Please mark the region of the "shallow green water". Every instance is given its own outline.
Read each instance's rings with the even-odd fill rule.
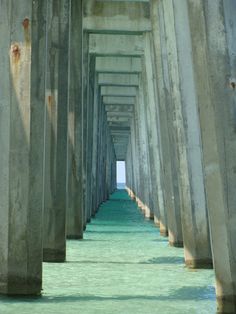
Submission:
[[[169,247],[167,240],[159,235],[159,231],[151,222],[144,219],[134,202],[130,201],[125,191],[120,191],[113,194],[110,201],[102,205],[97,216],[88,227],[83,241],[68,241],[67,263],[61,264],[44,263],[44,289],[42,297],[28,300],[24,299],[0,298],[0,314],[50,314],[101,314],[149,314],[153,313],[166,314],[192,314],[196,313],[203,314],[211,314],[216,312],[216,306],[214,286],[214,275],[212,270],[191,271],[185,268],[183,258],[183,249]]]

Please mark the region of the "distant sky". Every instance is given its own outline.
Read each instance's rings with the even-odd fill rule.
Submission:
[[[125,173],[125,162],[123,161],[117,161],[117,183],[124,183],[126,182]]]

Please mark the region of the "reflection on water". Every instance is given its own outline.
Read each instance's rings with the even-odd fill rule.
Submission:
[[[44,264],[44,289],[42,298],[11,298],[1,297],[0,302],[0,314],[7,314],[65,314],[150,314],[154,313],[165,314],[212,314],[216,312],[216,305],[214,285],[214,275],[212,270],[199,270],[191,273],[184,265],[183,249],[170,247],[167,240],[161,237],[153,222],[146,221],[134,203],[129,200],[127,194],[123,191],[117,191],[111,200],[101,206],[101,209],[97,216],[88,227],[85,236],[85,241],[68,241],[67,263],[61,264]]]

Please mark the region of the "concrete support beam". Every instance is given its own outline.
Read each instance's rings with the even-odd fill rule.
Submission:
[[[124,33],[140,33],[151,30],[149,3],[136,2],[120,2],[112,1],[108,2],[104,1],[86,0],[84,3],[84,7],[83,11],[84,15],[84,27],[85,31],[93,32],[112,33],[110,32],[117,33],[115,32]]]
[[[68,182],[68,193],[67,216],[67,238],[78,239],[83,238],[83,217],[82,178],[82,120],[83,122],[82,113],[82,37],[82,4],[81,0],[71,0],[70,45],[69,65],[70,67],[69,74],[70,72],[69,81],[69,114],[68,123],[69,127],[68,134]]]
[[[127,117],[132,118],[133,114],[132,112],[128,112],[114,111],[108,111],[106,114],[108,118],[111,117],[125,117],[125,118]]]
[[[67,140],[68,118],[68,74],[68,62],[69,32],[69,18],[70,10],[68,2],[63,0],[59,1],[53,0],[48,2],[47,49],[47,71],[46,94],[47,107],[46,114],[45,145],[45,163],[44,186],[44,241],[43,258],[45,262],[61,262],[65,261],[66,255],[66,209],[67,205],[66,196],[67,162]]]
[[[105,105],[105,109],[107,112],[110,111],[118,111],[125,112],[123,111],[131,113],[134,112],[134,106],[132,105]]]
[[[141,58],[139,57],[96,57],[96,72],[107,74],[137,74],[141,72],[142,71]]]
[[[143,43],[143,35],[124,35],[118,34],[114,35],[110,34],[89,34],[89,53],[94,54],[98,56],[126,56],[137,57],[143,55],[144,48]]]
[[[135,103],[135,97],[131,96],[131,97],[111,96],[104,96],[103,99],[103,104],[106,105],[134,105]]]
[[[126,74],[108,73],[100,73],[98,77],[98,84],[102,86],[126,86],[135,87],[139,85],[139,79],[137,74]]]
[[[130,117],[126,117],[112,116],[113,117],[108,117],[107,121],[112,123],[116,123],[117,129],[119,129],[119,123],[123,123],[127,124],[125,126],[126,129],[128,125],[129,128],[131,118]],[[121,126],[122,128],[122,125]]]
[[[129,87],[123,86],[125,87],[115,86],[102,86],[101,89],[101,95],[104,96],[111,96],[116,97],[114,96],[127,97],[135,97],[137,92],[137,89],[134,87]]]
[[[111,130],[113,128],[117,129],[118,127],[118,133],[119,131],[119,127],[122,131],[122,129],[130,130],[130,122],[118,122],[108,121],[108,125]]]
[[[0,145],[1,149],[0,168],[0,193],[1,197],[0,208],[0,293],[11,295],[37,295],[41,293],[42,283],[42,216],[43,182],[44,121],[45,105],[45,67],[46,33],[45,21],[46,11],[46,1],[15,1],[14,6],[8,1],[2,0],[1,4],[0,17],[0,37],[2,38],[0,46],[0,66],[1,70],[0,83],[1,88],[0,99]]]

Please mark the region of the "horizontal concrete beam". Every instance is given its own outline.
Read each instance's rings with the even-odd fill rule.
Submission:
[[[112,104],[113,105],[134,105],[135,103],[135,97],[121,97],[115,96],[117,97],[111,96],[103,96],[103,104],[106,105]]]
[[[109,116],[111,117],[107,117],[107,121],[110,122],[118,122],[116,123],[120,122],[123,123],[125,122],[130,124],[130,122],[132,118],[130,117],[123,117],[113,116]]]
[[[110,127],[110,131],[111,131],[113,135],[121,136],[125,135],[130,132],[130,127],[128,126],[122,126],[118,127]]]
[[[129,140],[130,134],[131,133],[124,133],[124,135],[122,136],[118,134],[119,135],[113,134],[112,133],[112,138],[116,140],[116,142],[119,141],[121,143],[125,143]]]
[[[104,96],[119,96],[123,97],[128,96],[130,97],[131,96],[135,97],[137,93],[137,88],[135,87],[130,87],[112,86],[102,86],[101,89],[101,95]]]
[[[124,33],[139,33],[149,31],[151,31],[150,12],[149,4],[147,0],[141,2],[139,1],[128,1],[124,2],[110,1],[105,1],[88,0],[84,1],[83,10],[84,19],[83,20],[83,27],[85,31],[96,33],[117,33],[115,32]]]
[[[121,146],[125,147],[127,144],[129,140],[129,136],[127,136],[126,139],[120,140],[122,139],[113,138],[113,143],[117,145],[118,146],[123,147]]]
[[[105,108],[106,111],[118,111],[129,112],[133,112],[134,110],[134,106],[132,105],[106,105]]]
[[[117,121],[108,121],[108,125],[111,126],[126,126],[130,127],[130,120],[129,118],[124,121],[121,121],[125,119],[123,118],[121,118]]]
[[[113,111],[115,112],[107,112],[107,117],[108,119],[112,117],[119,117],[119,118],[123,117],[127,118],[128,117],[131,119],[133,117],[133,113],[125,112],[119,112],[115,111],[117,112]]]
[[[117,134],[113,134],[112,136],[114,140],[115,138],[118,142],[118,140],[122,142],[122,141],[125,142],[126,142],[129,136],[129,134],[127,133],[118,133],[117,131]]]
[[[130,125],[125,125],[121,124],[119,125],[115,125],[109,126],[110,132],[113,132],[114,136],[116,131],[118,135],[122,134],[126,132],[130,132]]]
[[[127,140],[128,139],[130,135],[130,131],[121,131],[123,132],[119,131],[111,131],[111,134],[113,138],[120,138],[121,140],[123,139]]]
[[[129,139],[129,135],[127,135],[127,137],[122,139],[117,137],[112,137],[113,143],[117,144],[115,145],[126,146],[128,143]]]
[[[143,35],[124,35],[116,34],[118,35],[110,34],[89,34],[89,53],[94,54],[100,56],[141,56],[144,54],[144,39]]]
[[[101,73],[105,73],[109,74],[113,73],[122,74],[137,74],[142,72],[142,65],[141,58],[139,57],[96,57],[96,64],[95,68],[96,72]]]
[[[126,74],[108,73],[100,73],[98,76],[98,84],[102,86],[128,86],[132,87],[139,86],[139,78],[138,74]]]
[[[113,135],[115,131],[119,132],[119,134],[126,131],[130,131],[130,127],[110,127],[110,129],[113,133]]]

